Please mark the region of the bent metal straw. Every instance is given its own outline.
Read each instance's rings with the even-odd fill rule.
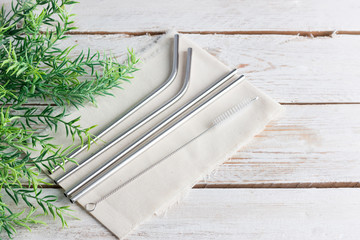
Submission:
[[[169,107],[178,101],[186,92],[189,86],[190,72],[191,66],[192,50],[193,49],[189,48],[187,54],[186,72],[184,81],[182,86],[178,93],[172,98],[153,112],[152,112],[136,123],[126,131],[122,133],[94,154],[80,163],[80,164],[69,171],[59,178],[53,181],[58,184],[92,161],[105,152],[113,146],[124,139],[151,120],[160,114],[164,111]]]
[[[99,133],[96,136],[90,143],[83,145],[85,146],[80,147],[74,152],[69,155],[68,158],[74,158],[88,147],[88,144],[91,144],[99,139],[109,132],[119,124],[146,104],[167,88],[173,82],[176,77],[178,72],[179,46],[179,35],[175,33],[174,37],[173,48],[173,56],[172,71],[170,75],[166,81],[161,84],[158,88],[154,90],[129,110],[122,115],[122,116]],[[50,173],[53,173],[62,166],[58,165],[54,167],[54,168],[50,170]],[[65,165],[68,161],[66,159],[64,163]]]

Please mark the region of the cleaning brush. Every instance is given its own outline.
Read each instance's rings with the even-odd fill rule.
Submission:
[[[246,100],[234,106],[223,113],[214,119],[211,123],[210,127],[209,127],[185,143],[169,154],[154,163],[123,183],[97,201],[93,203],[89,203],[85,205],[86,210],[90,211],[94,211],[97,205],[130,183],[147,172],[166,160],[179,151],[212,129],[222,124],[227,121],[233,117],[247,106],[253,102],[259,99],[259,96],[251,99]]]

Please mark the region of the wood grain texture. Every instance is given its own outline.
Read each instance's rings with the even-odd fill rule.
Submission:
[[[201,31],[280,30],[284,31],[293,30],[315,31],[320,30],[360,30],[360,17],[358,13],[360,6],[360,2],[356,0],[336,1],[337,0],[303,1],[262,0],[258,1],[247,0],[243,1],[200,0],[196,1],[188,0],[178,1],[156,0],[152,1],[134,0],[130,1],[104,0],[88,0],[82,2],[74,7],[73,12],[77,14],[77,24],[79,31],[92,32],[101,31],[119,32],[162,31],[172,28],[184,31]]]
[[[141,225],[125,239],[132,240],[145,239],[149,240],[162,239],[244,239],[290,239],[298,240],[307,239],[357,239],[360,232],[357,221],[360,210],[360,191],[356,189],[256,189],[196,189],[191,191],[182,203],[169,210],[165,216],[155,216]],[[58,222],[48,221],[48,226],[34,227],[31,233],[24,229],[20,229],[16,238],[20,240],[43,239],[117,239],[77,205],[72,205],[81,221],[69,219],[70,229],[62,229]],[[46,189],[45,193],[61,195],[58,190]],[[60,199],[60,204],[69,204],[64,197]]]
[[[348,186],[358,186],[360,181],[360,118],[360,105],[309,105],[305,106],[287,106],[284,115],[267,127],[262,133],[258,135],[246,146],[211,174],[205,181],[210,188],[212,184],[221,186],[234,187],[238,184],[259,185],[270,187],[274,184],[284,184],[289,187],[310,187],[314,184],[321,187],[321,183],[325,186],[331,187]]]
[[[200,0],[196,1],[188,0],[177,1],[159,0],[148,1],[138,0],[127,1],[107,0],[85,0],[74,6],[71,12],[76,14],[76,24],[78,31],[98,34],[120,32],[128,32],[137,34],[147,32],[161,32],[173,28],[180,31],[195,32],[223,32],[240,33],[250,31],[270,33],[276,31],[291,34],[298,32],[313,32],[322,31],[327,35],[336,30],[359,34],[360,26],[360,17],[358,13],[360,6],[359,1],[355,0],[338,1],[334,0],[320,0],[316,1],[306,0],[301,1],[263,0],[254,1],[250,0],[230,0],[225,2],[221,0]],[[5,7],[9,8],[11,0],[4,0],[0,3],[5,3]]]
[[[217,189],[213,191],[209,190],[191,191],[189,196],[182,204],[168,212],[166,218],[154,218],[141,226],[129,236],[128,240],[143,239],[232,239],[236,240],[241,239],[291,239],[295,240],[310,239],[357,239],[359,232],[357,221],[355,220],[360,212],[360,204],[355,199],[360,195],[360,191],[355,189],[336,189],[276,190],[243,190],[229,190]]]
[[[246,75],[250,82],[280,102],[287,103],[313,103],[360,102],[360,86],[358,82],[360,78],[360,36],[345,35],[322,38],[310,38],[295,36],[265,35],[209,35],[187,34],[186,36],[231,67],[238,68],[241,73]],[[135,48],[138,52],[159,36],[144,36],[130,37],[126,35],[87,35],[79,36],[72,36],[63,46],[67,46],[75,43],[79,45],[77,50],[90,48],[96,50],[111,52],[121,60],[129,47]]]

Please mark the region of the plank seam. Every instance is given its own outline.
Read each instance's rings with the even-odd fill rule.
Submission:
[[[288,102],[278,102],[282,105],[359,105],[360,103],[360,102],[298,102],[294,103]],[[56,104],[37,103],[30,103],[28,104],[23,104],[23,106],[35,107],[38,106],[46,106],[50,105],[52,106],[56,106]],[[8,106],[7,104],[6,106]]]
[[[296,189],[307,188],[360,188],[360,182],[295,182],[291,183],[258,183],[240,184],[236,184],[228,183],[230,184],[204,183],[199,183],[193,186],[194,189],[213,188],[217,189],[220,188],[232,189],[251,188],[292,188]],[[41,185],[40,188],[50,188],[59,189],[62,188],[58,185]],[[23,185],[24,188],[29,188],[29,185]]]
[[[210,183],[212,184],[202,183],[196,184],[193,188],[197,189],[208,188],[227,188],[225,189],[232,188],[265,188],[269,189],[274,188],[297,188],[295,189],[302,188],[360,188],[360,182],[307,182],[309,183],[303,182],[295,182],[293,183],[262,183],[240,184],[216,184]]]
[[[324,31],[288,31],[266,30],[252,30],[250,31],[178,31],[179,33],[188,34],[193,34],[210,35],[214,34],[223,35],[296,35],[300,36],[313,38],[318,37],[331,37],[335,35],[360,35],[360,31],[344,31],[340,30]],[[124,31],[72,31],[67,33],[67,35],[113,35],[120,34],[132,36],[155,35],[160,35],[166,33],[166,31],[140,31],[136,32]]]
[[[292,103],[284,102],[280,102],[281,105],[356,105],[360,104],[360,102],[300,102]]]

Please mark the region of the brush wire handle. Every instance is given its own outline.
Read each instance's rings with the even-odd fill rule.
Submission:
[[[213,120],[211,126],[200,133],[172,152],[143,170],[120,185],[97,201],[93,203],[89,203],[85,205],[85,209],[90,212],[95,210],[97,205],[121,189],[141,176],[150,170],[154,168],[164,161],[172,156],[185,147],[199,138],[212,129],[220,125],[233,117],[247,106],[253,102],[259,99],[259,97],[254,97],[256,98],[249,99],[242,102],[229,109],[225,112],[220,115]]]

